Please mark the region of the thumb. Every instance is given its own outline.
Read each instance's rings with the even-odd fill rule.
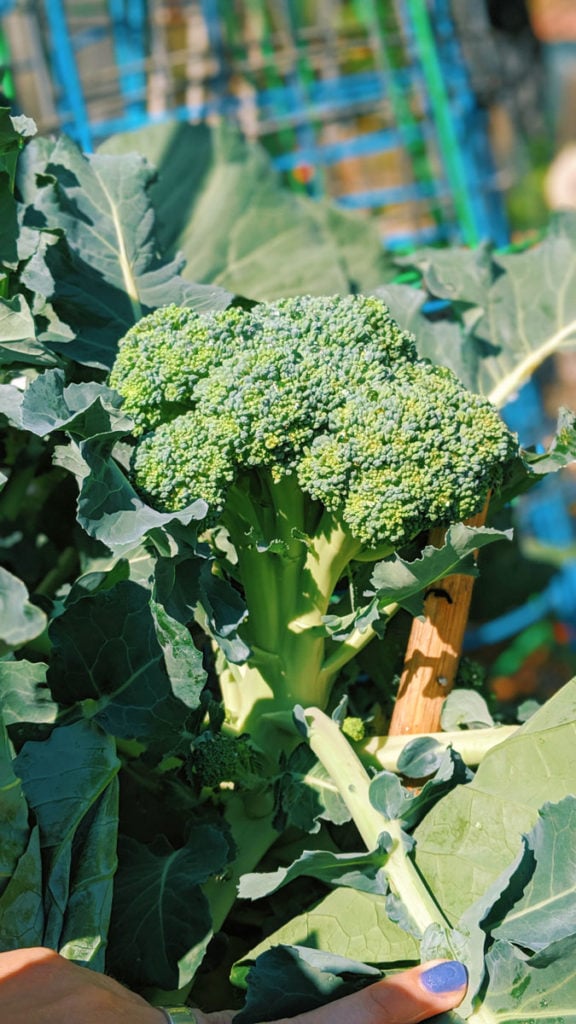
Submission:
[[[431,961],[425,964],[388,977],[355,993],[317,1009],[292,1018],[290,1022],[286,1019],[276,1024],[415,1024],[430,1017],[457,1007],[464,997],[468,979],[466,968],[459,961]]]

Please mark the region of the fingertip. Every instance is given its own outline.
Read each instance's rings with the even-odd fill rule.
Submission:
[[[464,964],[456,960],[438,962],[430,966],[425,966],[421,972],[419,978],[420,983],[426,992],[435,995],[463,994],[468,984],[468,973]]]

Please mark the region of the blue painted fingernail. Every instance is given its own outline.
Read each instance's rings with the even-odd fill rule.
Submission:
[[[466,969],[463,964],[458,961],[448,961],[439,964],[433,967],[429,968],[420,975],[421,982],[428,991],[437,994],[447,993],[456,991],[466,985],[468,981],[468,974]]]

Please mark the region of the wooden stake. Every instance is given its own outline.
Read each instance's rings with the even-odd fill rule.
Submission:
[[[440,731],[440,720],[443,703],[454,683],[469,613],[474,577],[455,573],[440,581],[437,588],[431,588],[425,600],[425,619],[414,619],[408,643],[396,702],[390,724],[389,735],[419,734]],[[482,512],[468,520],[466,526],[480,526],[485,523],[488,507],[488,500]],[[445,530],[435,529],[430,532],[429,542],[440,548],[444,540]]]

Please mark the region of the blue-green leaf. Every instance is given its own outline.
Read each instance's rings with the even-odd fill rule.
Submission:
[[[481,728],[494,726],[494,721],[483,696],[478,691],[457,688],[447,696],[442,709],[441,723],[443,731],[453,731],[463,727],[470,728]]]
[[[46,679],[47,667],[45,663],[20,660],[0,661],[0,711],[7,726],[25,722],[44,724],[54,723],[57,717],[58,707],[52,699]]]
[[[525,1024],[533,1020],[539,1024],[573,1024],[576,1020],[576,934],[555,943],[529,958],[515,947],[503,941],[497,942],[487,955],[487,975],[489,980],[481,1011],[483,1020],[488,1024]]]
[[[53,365],[57,357],[42,342],[37,339],[37,333],[31,309],[23,295],[16,295],[10,299],[0,299],[0,365],[22,364],[27,365]]]
[[[546,803],[540,811],[539,819],[527,837],[527,843],[536,861],[535,869],[521,897],[507,913],[500,925],[493,930],[493,936],[511,941],[521,947],[537,951],[555,941],[576,933],[576,796],[567,796],[556,804]]]
[[[185,625],[193,621],[199,606],[208,631],[216,640],[229,662],[243,663],[251,652],[237,630],[248,615],[246,605],[241,596],[226,579],[214,575],[210,561],[186,555],[180,558],[158,558],[155,575],[155,593],[158,601],[164,606],[171,617]]]
[[[487,544],[504,539],[510,539],[511,533],[483,527],[478,528],[457,524],[448,529],[444,544],[439,549],[431,545],[426,546],[419,557],[413,561],[407,561],[397,556],[377,563],[371,577],[372,590],[383,604],[393,602],[402,604],[414,611],[413,598],[444,577],[455,572],[476,575],[477,571],[474,564],[474,552]]]
[[[0,650],[17,649],[40,635],[46,627],[47,620],[43,611],[29,601],[27,589],[22,581],[0,566]]]
[[[206,683],[207,675],[203,665],[202,653],[195,645],[189,630],[176,619],[170,616],[161,604],[152,600],[150,605],[156,630],[156,635],[163,652],[165,666],[174,695],[189,708],[194,709],[199,706],[201,693]]]
[[[249,978],[250,986],[245,1006],[234,1018],[236,1024],[255,1024],[270,1016],[270,1007],[274,1006],[274,1016],[291,1017],[297,1014],[304,1013],[351,993],[378,979],[382,974],[377,968],[343,957],[305,947],[294,946],[278,946],[262,954],[250,969]],[[236,981],[240,980],[242,968],[237,966],[234,973]]]
[[[400,774],[412,779],[421,779],[432,775],[438,768],[443,758],[445,748],[434,737],[423,736],[415,738],[406,744],[398,758],[397,769]]]
[[[133,422],[120,411],[121,400],[115,391],[102,384],[86,382],[66,385],[63,370],[56,369],[46,371],[30,383],[24,394],[22,404],[22,427],[40,436],[65,428],[69,434],[82,439],[115,432],[122,434],[129,432]]]
[[[75,602],[53,621],[50,629],[53,651],[48,677],[54,699],[65,707],[93,719],[114,736],[145,740],[163,752],[176,748],[181,741],[181,732],[188,713],[186,705],[173,694],[150,608],[149,590],[131,581],[123,581],[112,588]]]
[[[176,521],[187,525],[204,517],[207,509],[206,504],[200,499],[179,513],[161,513],[146,504],[135,491],[126,475],[112,457],[114,438],[104,436],[57,449],[56,463],[76,475],[80,489],[78,501],[78,521],[88,534],[101,542],[116,553],[124,553],[133,549],[146,534]]]
[[[449,920],[458,920],[467,908],[480,897],[516,857],[522,846],[522,836],[536,824],[539,809],[548,801],[558,801],[573,793],[576,774],[576,680],[572,680],[559,691],[510,738],[487,753],[471,782],[465,786],[458,786],[430,811],[415,832],[417,865]]]
[[[46,298],[71,333],[47,331],[44,338],[71,360],[108,370],[113,363],[118,341],[132,324],[151,309],[172,302],[222,309],[230,303],[231,295],[222,289],[201,287],[184,281],[180,275],[182,257],[166,261],[159,256],[154,214],[148,193],[156,174],[144,158],[133,152],[124,156],[84,155],[70,139],[61,137],[50,145],[34,143],[24,157],[21,184],[25,202],[34,201],[34,226],[60,232],[61,237],[51,238],[51,244],[40,246],[21,275],[26,286]],[[27,173],[26,164],[31,165],[37,174]]]
[[[30,832],[27,805],[20,780],[14,769],[12,750],[2,716],[0,716],[0,792],[2,811],[2,829],[0,835],[0,896],[8,883],[20,858],[27,848]]]
[[[174,121],[111,137],[102,146],[100,152],[119,154],[140,152],[159,173],[150,191],[158,222],[158,236],[164,252],[174,255],[181,252],[187,261],[182,273],[190,281],[208,282],[258,301],[305,293],[320,295],[341,294],[373,288],[394,273],[383,249],[375,225],[335,206],[295,195],[283,188],[262,146],[247,141],[230,123],[193,125]]]
[[[43,894],[45,919],[43,944],[70,953],[80,960],[102,970],[111,905],[113,876],[116,863],[117,805],[117,774],[119,767],[114,741],[89,722],[79,722],[74,725],[55,728],[47,740],[25,742],[14,763],[30,808],[38,824],[44,867]]]
[[[389,847],[388,836],[383,836],[381,846],[378,850],[359,854],[338,854],[322,850],[304,851],[301,856],[288,867],[271,872],[249,873],[242,876],[239,888],[239,897],[254,900],[270,894],[300,876],[314,877],[331,885],[345,886],[367,892],[384,895],[388,888],[382,868]]]
[[[6,886],[0,897],[0,952],[42,945],[44,940],[43,871],[38,827],[36,825],[31,831],[28,845],[20,857]]]
[[[217,828],[207,825],[198,825],[191,828],[186,845],[175,851],[162,836],[150,848],[130,838],[122,838],[119,847],[119,866],[115,885],[113,918],[110,936],[110,956],[116,973],[124,982],[135,987],[150,986],[171,990],[186,984],[194,974],[212,934],[208,901],[200,889],[201,884],[224,869],[230,857],[230,849],[225,835]]]

